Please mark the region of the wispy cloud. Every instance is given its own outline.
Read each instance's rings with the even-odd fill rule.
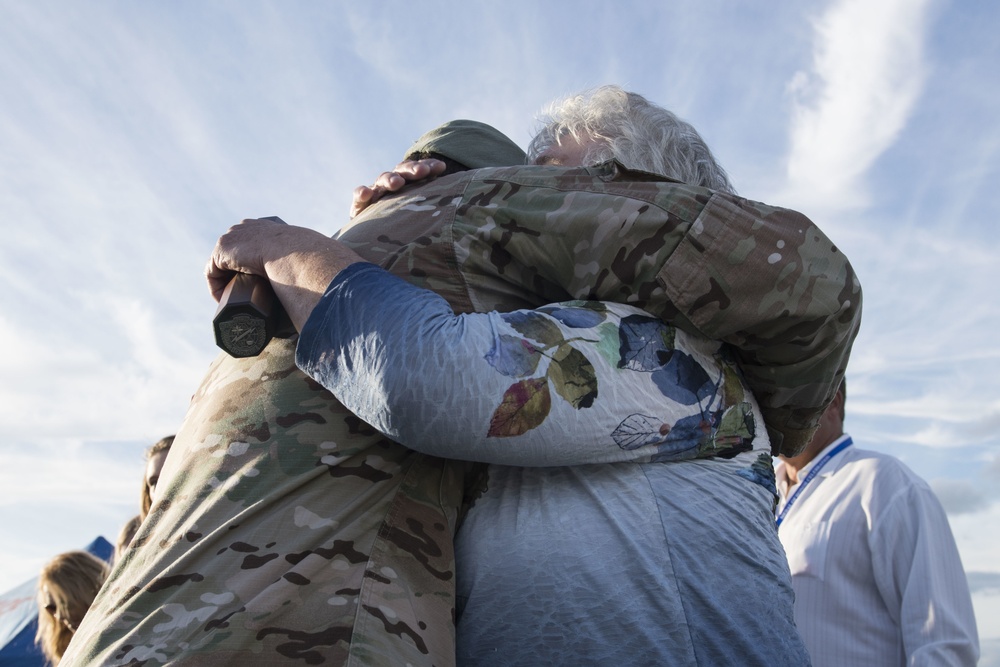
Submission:
[[[995,604],[988,608],[976,604],[978,599],[973,599],[981,635],[980,642],[981,657],[977,667],[1000,667],[1000,639],[993,639],[983,634],[984,619],[988,619],[1000,617],[1000,603]]]
[[[929,0],[885,0],[875,3],[864,0],[838,0],[815,23],[816,41],[812,69],[798,71],[787,86],[793,102],[790,152],[788,158],[788,190],[783,198],[792,203],[808,203],[813,210],[852,208],[864,205],[867,200],[863,179],[864,174],[901,131],[920,93],[925,76],[923,45]]]
[[[94,505],[95,498],[94,489],[95,482],[99,481],[103,489],[110,490],[112,497],[133,496],[138,510],[139,489],[144,465],[143,446],[114,443],[86,444],[69,438],[47,444],[36,444],[26,447],[18,445],[0,445],[0,453],[5,465],[0,467],[0,509],[31,498],[59,505]]]
[[[0,576],[0,592],[33,576],[49,558],[62,551],[83,548],[99,535],[113,542],[123,522],[138,511],[140,485],[144,468],[143,449],[147,445],[115,443],[83,443],[74,438],[51,439],[45,444],[6,441],[0,445],[0,542],[3,546],[4,571]]]
[[[971,571],[966,573],[970,588],[973,594],[980,593],[1000,594],[1000,573],[994,572],[983,572]]]
[[[960,480],[931,480],[931,486],[947,513],[951,515],[975,513],[988,507],[990,503],[985,494],[971,482]]]
[[[996,531],[988,528],[1000,525],[1000,503],[993,503],[978,512],[966,513],[949,517],[949,522],[961,553],[964,566],[967,571],[998,572],[996,556],[1000,551],[1000,534]]]

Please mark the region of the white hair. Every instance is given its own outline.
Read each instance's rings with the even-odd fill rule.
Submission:
[[[640,95],[628,92],[617,86],[608,85],[552,103],[539,119],[542,125],[528,147],[528,162],[534,162],[549,148],[560,144],[564,137],[571,137],[586,148],[584,164],[594,164],[613,158],[629,168],[652,172],[686,183],[735,194],[727,175],[695,128],[671,112],[650,102]]]

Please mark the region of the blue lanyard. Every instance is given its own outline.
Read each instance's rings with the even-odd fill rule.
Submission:
[[[812,467],[810,471],[787,502],[776,520],[776,528],[780,526],[788,512],[799,497],[806,487],[829,461],[835,456],[852,444],[852,439],[848,436],[845,440],[829,452]]]

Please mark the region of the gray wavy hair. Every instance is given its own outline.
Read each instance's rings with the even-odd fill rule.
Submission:
[[[650,102],[640,95],[626,91],[616,85],[607,85],[552,103],[539,119],[541,126],[527,149],[528,161],[532,164],[549,148],[560,144],[562,139],[568,135],[587,147],[584,164],[594,164],[614,158],[627,167],[652,172],[687,183],[725,192],[736,193],[728,176],[695,128],[671,112]]]

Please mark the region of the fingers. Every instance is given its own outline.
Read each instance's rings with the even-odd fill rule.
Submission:
[[[227,285],[235,274],[233,271],[226,271],[220,268],[210,259],[205,269],[205,274],[210,293],[216,302],[220,301]]]
[[[435,159],[420,160],[429,167],[431,175],[437,176],[442,174],[446,170],[447,166],[445,162]]]
[[[353,194],[352,205],[350,211],[350,217],[353,218],[370,205],[378,201],[385,194],[386,190],[384,187],[375,185],[370,187],[366,186],[359,186],[354,189]]]
[[[353,192],[352,203],[350,210],[350,218],[353,218],[366,208],[371,202],[376,193],[371,187],[361,185],[355,188]]]
[[[210,292],[215,300],[219,301],[226,287],[235,273],[240,272],[265,275],[262,252],[267,234],[278,227],[287,227],[275,221],[255,219],[246,219],[232,227],[218,239],[205,269],[205,274]]]
[[[439,159],[422,159],[420,160],[407,160],[398,164],[393,171],[382,172],[376,179],[372,186],[359,186],[354,189],[350,214],[352,219],[368,206],[378,201],[384,194],[398,191],[408,183],[421,180],[439,175],[445,171],[447,165]]]
[[[353,199],[355,203],[360,203],[365,204],[369,203],[374,193],[373,189],[367,186],[362,185],[355,188],[353,192]]]
[[[446,169],[446,165],[443,161],[431,158],[418,160],[406,160],[398,164],[393,172],[386,172],[400,176],[406,182],[421,180],[428,177],[440,175]]]
[[[377,177],[373,188],[385,192],[394,192],[400,189],[406,184],[407,180],[403,175],[394,171],[392,172],[384,172]]]

